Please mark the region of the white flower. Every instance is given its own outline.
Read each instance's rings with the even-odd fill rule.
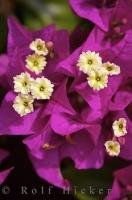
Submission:
[[[44,56],[35,54],[31,54],[33,55],[28,55],[26,58],[26,67],[31,71],[36,73],[37,74],[41,73],[44,69],[46,65],[47,64],[46,59]]]
[[[105,69],[108,75],[116,75],[120,74],[120,67],[113,63],[107,62],[103,64],[103,66]]]
[[[46,56],[49,52],[47,47],[45,41],[42,41],[44,40],[37,38],[39,39],[35,39],[35,40],[31,42],[29,46],[31,50],[35,51],[35,53],[39,55],[43,55]]]
[[[38,79],[34,80],[31,86],[31,93],[35,99],[50,99],[51,96],[53,92],[53,88],[54,86],[51,82],[51,81],[46,78],[42,77],[40,78],[36,78]]]
[[[102,60],[100,56],[98,55],[100,54],[95,52],[89,51],[85,52],[81,52],[83,53],[81,54],[78,60],[77,65],[79,67],[80,71],[82,71],[87,74],[88,74],[93,70],[95,70],[101,67],[102,67]]]
[[[89,86],[92,88],[94,89],[92,90],[96,90],[98,91],[105,88],[106,86],[107,88],[108,78],[108,77],[104,70],[99,70],[101,71],[93,71],[90,73],[88,78],[87,78]]]
[[[106,151],[109,155],[113,157],[114,156],[118,156],[120,153],[120,143],[116,141],[108,140],[110,141],[106,141],[104,145],[105,145]]]
[[[30,93],[30,91],[31,83],[33,79],[31,78],[29,73],[25,72],[26,73],[20,73],[22,74],[15,76],[17,77],[12,78],[14,79],[14,91],[19,93],[26,94]]]
[[[33,112],[33,102],[34,100],[32,96],[30,95],[17,94],[19,95],[17,96],[16,97],[14,101],[13,106],[13,107],[15,110],[21,117],[28,114],[29,113]]]
[[[113,125],[112,126],[114,133],[114,134],[116,137],[120,137],[126,135],[127,133],[126,126],[127,122],[125,118],[119,118],[119,120],[114,121]]]

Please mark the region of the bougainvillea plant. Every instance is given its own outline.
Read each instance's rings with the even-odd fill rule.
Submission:
[[[43,179],[56,186],[63,188],[73,188],[69,180],[63,177],[61,170],[61,161],[65,158],[70,158],[74,163],[76,169],[99,169],[104,167],[104,162],[108,160],[112,162],[120,157],[124,162],[129,160],[130,164],[121,169],[117,169],[114,173],[114,180],[112,190],[105,199],[110,200],[116,200],[128,197],[132,197],[132,179],[131,175],[132,165],[132,150],[131,146],[132,142],[132,16],[131,12],[132,4],[132,0],[69,0],[69,4],[74,12],[80,17],[85,18],[85,23],[93,25],[84,37],[81,42],[76,40],[76,37],[70,36],[67,30],[58,30],[53,24],[36,31],[31,31],[22,25],[18,21],[15,17],[10,16],[8,19],[8,30],[7,53],[0,56],[0,88],[4,90],[0,105],[0,135],[21,135],[25,136],[23,142],[36,172]],[[12,169],[12,168],[0,172],[0,182],[1,184]],[[7,156],[7,152],[0,150],[0,161]],[[77,48],[73,50],[72,45],[79,43]],[[73,34],[81,34],[77,30]]]

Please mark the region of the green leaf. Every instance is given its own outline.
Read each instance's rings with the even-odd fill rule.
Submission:
[[[58,0],[34,0],[30,1],[24,0],[17,0],[16,13],[18,17],[19,18],[20,18],[22,22],[30,28],[33,29],[37,29],[43,26],[49,25],[50,24],[54,24],[59,28],[65,28],[69,30],[73,30],[74,28],[78,23],[79,19],[73,13],[70,8],[68,4],[68,1]]]

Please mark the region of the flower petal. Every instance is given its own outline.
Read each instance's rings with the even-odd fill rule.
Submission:
[[[39,112],[39,109],[35,110],[34,112],[29,114],[26,116],[21,118],[15,111],[12,106],[13,105],[13,101],[15,97],[15,96],[13,92],[9,92],[5,97],[1,105],[0,110],[0,134],[9,135],[26,135],[34,133],[34,132],[32,128],[37,117]]]

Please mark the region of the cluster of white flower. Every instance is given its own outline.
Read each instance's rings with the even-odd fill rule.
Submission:
[[[43,71],[47,64],[46,57],[49,53],[49,46],[47,41],[47,43],[41,39],[36,39],[36,40],[31,42],[29,46],[29,47],[33,52],[34,50],[34,53],[30,55],[29,54],[26,58],[26,66],[28,69],[29,70],[35,73],[35,74],[39,74]],[[53,46],[53,43],[52,44]]]
[[[43,76],[35,79],[31,77],[29,73],[25,72],[23,72],[12,79],[14,79],[14,91],[18,94],[15,99],[13,105],[13,107],[17,113],[21,116],[27,115],[29,113],[33,112],[33,104],[35,99],[40,100],[49,100],[53,92],[53,87],[55,86],[51,83],[52,82]],[[27,64],[26,67],[33,72],[35,72],[35,74],[38,74],[42,72],[42,71],[47,64],[45,56],[49,53],[47,46],[46,48],[46,42],[40,39],[36,39],[36,40],[32,42],[29,46],[35,53],[31,55],[27,56],[26,60]]]
[[[95,90],[99,91],[100,90],[105,88],[106,86],[107,88],[108,80],[108,75],[116,75],[120,74],[120,67],[113,63],[108,62],[104,63],[103,64],[102,59],[99,54],[99,53],[94,52],[90,51],[86,51],[88,52],[82,52],[82,53],[79,57],[77,64],[77,65],[82,72],[88,75],[88,78],[87,78],[89,86]]]
[[[113,140],[110,140],[106,141],[104,145],[105,145],[106,151],[110,156],[118,156],[120,153],[121,146],[120,141],[120,137],[122,137],[127,134],[126,125],[127,123],[125,118],[119,118],[119,120],[114,121],[113,125],[112,126],[114,134]]]

